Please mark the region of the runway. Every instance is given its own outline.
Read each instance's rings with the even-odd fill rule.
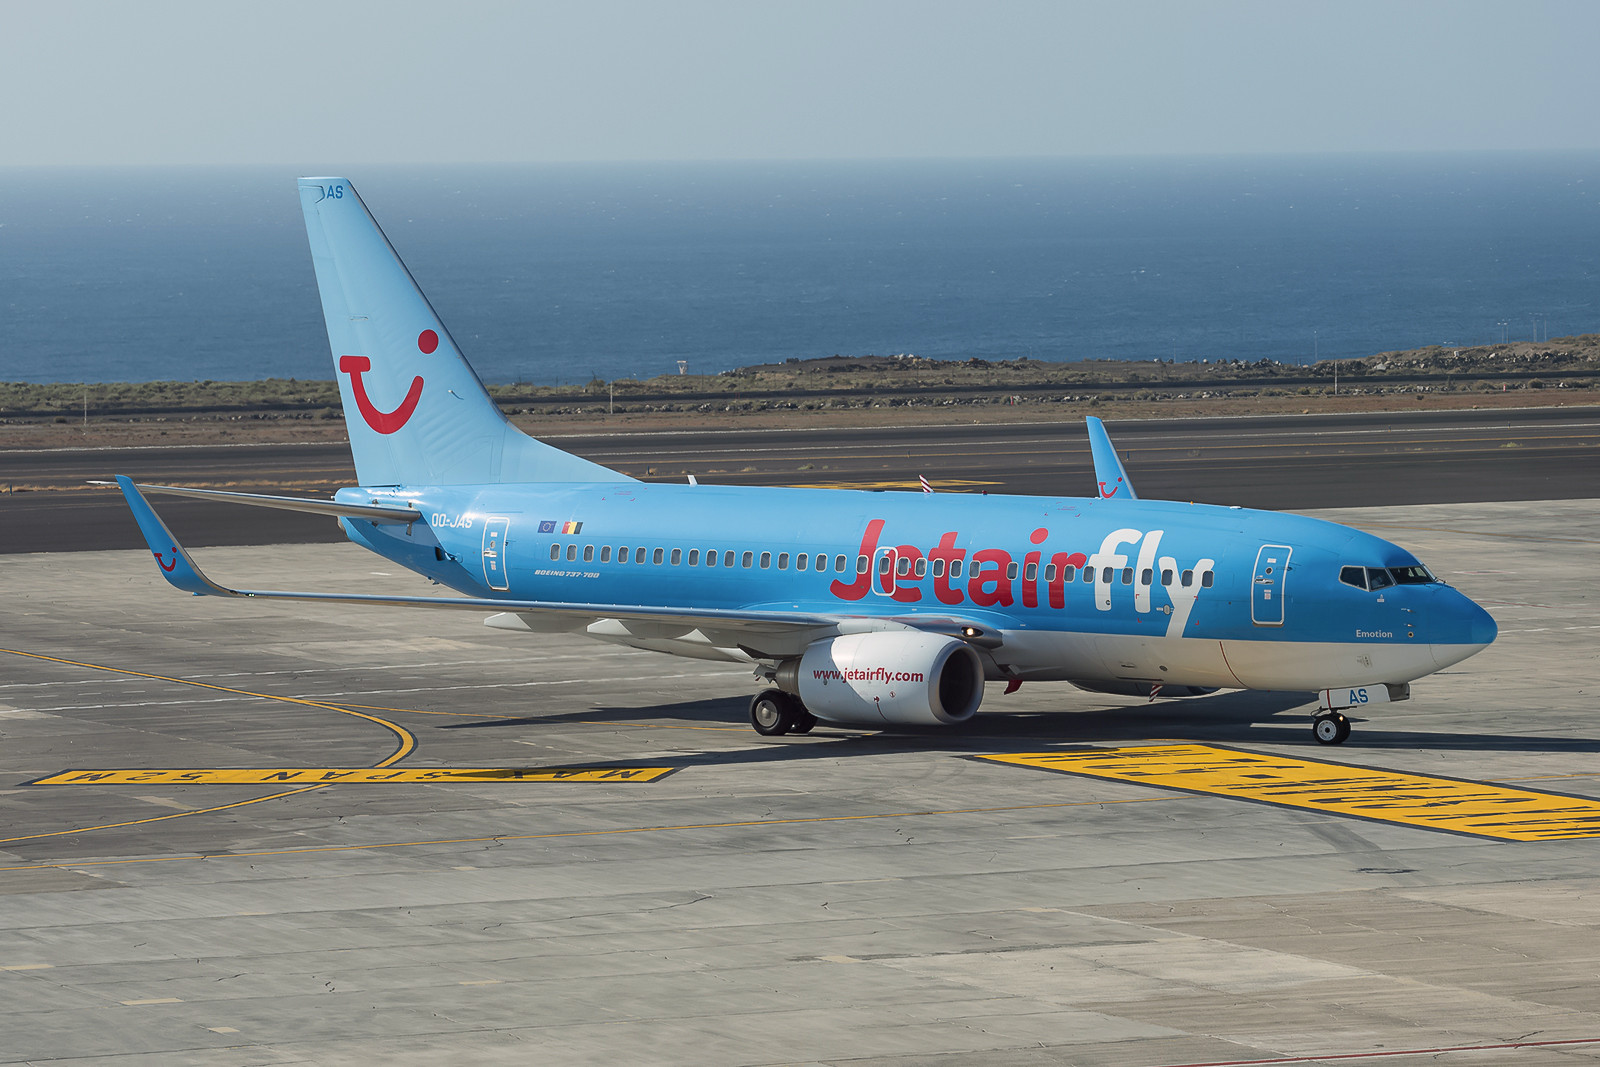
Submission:
[[[991,687],[974,728],[887,735],[821,728],[810,736],[761,739],[745,725],[746,672],[557,636],[490,631],[472,616],[188,598],[164,586],[143,549],[0,556],[0,839],[0,1063],[296,1063],[1009,1064],[1417,1063],[1569,1064],[1600,1061],[1593,963],[1600,955],[1600,836],[1520,840],[1048,768],[1025,761],[1159,745],[1170,761],[1238,751],[1278,768],[1331,760],[1354,782],[1395,775],[1549,798],[1575,811],[1600,801],[1592,567],[1600,533],[1600,499],[1474,501],[1316,512],[1399,541],[1497,616],[1502,636],[1487,652],[1413,686],[1413,700],[1374,709],[1337,750],[1310,743],[1308,694],[1230,694],[1154,704],[1035,684],[1007,697]],[[1582,457],[1593,428],[1555,419],[1485,434],[1482,426],[1419,428],[1370,494],[1436,491],[1472,450]],[[262,587],[292,571],[300,588],[425,592],[426,584],[349,545],[203,549],[198,559],[222,581]],[[905,460],[813,445],[807,454],[859,478],[954,450],[930,433]],[[1304,462],[1371,470],[1394,430],[1360,425]],[[1219,460],[1289,489],[1293,469],[1237,431]],[[1132,429],[1134,477],[1211,468],[1159,450],[1174,438]],[[1055,439],[987,430],[997,452],[1018,459]],[[797,451],[729,475],[794,478]],[[699,463],[718,464],[715,441],[694,441]],[[1555,471],[1581,488],[1592,470]]]
[[[1144,496],[1285,510],[1341,506],[1600,497],[1600,408],[1573,408],[1130,422],[1109,425],[1129,472]],[[925,427],[647,433],[548,438],[552,443],[640,479],[680,481],[692,474],[706,483],[915,489],[920,475],[942,490],[1085,496],[1095,488],[1082,420],[1059,423]],[[356,479],[343,445],[237,446],[205,448],[0,453],[0,487],[23,486],[29,491],[0,494],[0,552],[89,550],[138,545],[138,534],[115,491],[87,489],[85,482],[127,473],[142,481],[324,496]],[[193,546],[336,542],[343,536],[331,519],[169,499],[158,504],[176,533]]]

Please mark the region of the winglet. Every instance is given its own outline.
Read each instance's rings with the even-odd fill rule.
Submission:
[[[1128,477],[1100,418],[1089,415],[1086,420],[1097,481],[1097,496],[1102,499],[1139,499]]]
[[[136,521],[166,580],[175,587],[197,595],[235,596],[235,592],[217,585],[206,578],[153,509],[130,478],[118,475],[116,481],[123,493]]]

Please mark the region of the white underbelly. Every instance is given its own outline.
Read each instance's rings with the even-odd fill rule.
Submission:
[[[1338,686],[1409,682],[1467,657],[1483,647],[1365,642],[1300,642],[1175,638],[1009,630],[995,656],[997,663],[1012,669],[1017,677],[1041,680],[1138,681],[1206,687],[1290,690],[1316,690]]]

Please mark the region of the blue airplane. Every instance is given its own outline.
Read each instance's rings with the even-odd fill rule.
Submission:
[[[167,581],[200,595],[490,612],[487,626],[533,634],[578,633],[628,647],[752,665],[762,687],[750,704],[751,723],[764,736],[809,732],[819,721],[855,727],[963,723],[976,714],[987,682],[1064,681],[1090,691],[1153,697],[1200,695],[1222,688],[1321,692],[1312,733],[1321,744],[1341,744],[1351,732],[1346,710],[1408,698],[1410,682],[1461,661],[1491,644],[1498,630],[1489,614],[1394,543],[1338,524],[1269,511],[1139,499],[1099,419],[1087,419],[1098,490],[1086,498],[643,483],[525,435],[504,418],[349,181],[341,178],[304,178],[299,190],[359,484],[318,500],[118,482]],[[444,598],[231,589],[207,578],[149,505],[145,491],[334,515],[351,541],[462,594]]]

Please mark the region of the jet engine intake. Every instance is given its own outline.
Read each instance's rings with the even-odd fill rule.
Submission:
[[[983,695],[983,665],[976,651],[965,642],[943,635],[917,631],[893,631],[846,635],[812,643],[798,661],[788,661],[778,673],[779,686],[797,694],[809,712],[828,722],[856,725],[949,725],[963,722],[975,715]]]

